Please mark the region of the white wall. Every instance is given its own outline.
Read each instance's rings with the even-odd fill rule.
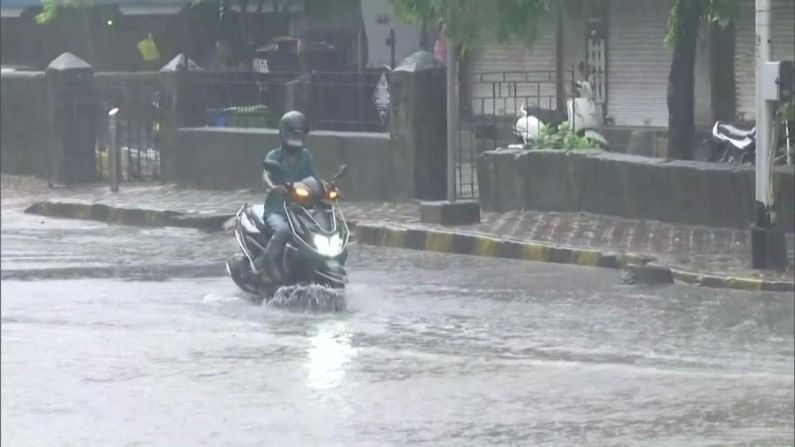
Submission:
[[[396,39],[395,57],[397,65],[405,58],[420,49],[421,26],[406,24],[398,20],[394,15],[393,9],[389,0],[362,0],[362,11],[368,43],[368,67],[378,67],[390,64],[390,47],[385,43],[389,36],[389,30],[394,28]],[[387,15],[390,20],[385,24],[377,23],[378,16]]]

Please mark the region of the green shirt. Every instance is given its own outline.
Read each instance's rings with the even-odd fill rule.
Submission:
[[[270,174],[273,182],[277,185],[287,182],[288,183],[297,182],[309,177],[317,177],[313,157],[309,150],[305,148],[294,154],[282,150],[282,148],[277,148],[270,151],[265,158],[266,161],[274,161],[280,164],[284,170],[284,176],[277,174]],[[264,204],[267,212],[273,212],[282,213],[284,204],[284,198],[279,193],[269,193]]]

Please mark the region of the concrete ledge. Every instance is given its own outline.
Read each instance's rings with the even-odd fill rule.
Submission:
[[[280,142],[277,129],[235,128],[179,128],[176,134],[176,144],[174,148],[174,159],[180,161],[173,167],[173,178],[167,179],[181,186],[200,189],[233,190],[259,188],[262,183],[262,160],[269,150],[279,146]],[[309,134],[307,145],[312,150],[319,175],[326,178],[331,177],[343,163],[348,166],[348,174],[337,182],[347,200],[360,201],[398,201],[413,198],[412,185],[408,163],[394,147],[389,134],[381,133],[313,131]]]
[[[584,212],[642,220],[649,220],[715,227],[723,227],[746,230],[754,218],[754,167],[678,160],[672,161],[610,152],[541,150],[526,151],[502,150],[485,152],[478,158],[477,173],[480,191],[480,203],[483,210],[499,212],[522,210],[567,212]],[[795,231],[795,169],[791,166],[775,166],[773,174],[776,201],[777,229],[789,233]]]
[[[480,223],[480,206],[478,202],[474,201],[459,201],[455,202],[443,201],[433,201],[431,202],[422,202],[420,206],[421,222],[425,223],[449,226],[460,225],[466,225]]]

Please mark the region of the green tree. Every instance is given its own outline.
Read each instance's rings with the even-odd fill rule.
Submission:
[[[666,44],[672,47],[673,55],[668,79],[667,100],[669,115],[669,132],[668,151],[670,157],[680,159],[693,159],[695,145],[695,120],[694,113],[695,91],[695,71],[697,40],[702,23],[707,27],[725,28],[730,25],[738,10],[738,0],[675,0],[668,21],[668,31],[665,37]]]
[[[500,42],[512,39],[532,45],[537,37],[539,26],[542,20],[548,20],[557,2],[550,2],[543,0],[391,0],[396,14],[403,21],[409,23],[435,23],[442,18],[446,22],[448,38],[457,45],[459,51],[464,52],[475,47],[483,39],[495,36]],[[562,3],[575,3],[568,0]]]

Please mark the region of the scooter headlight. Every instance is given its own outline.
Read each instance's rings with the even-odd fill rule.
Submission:
[[[321,235],[315,235],[313,241],[316,249],[321,255],[329,257],[335,257],[341,255],[343,248],[343,242],[341,237],[338,233],[328,237]]]

